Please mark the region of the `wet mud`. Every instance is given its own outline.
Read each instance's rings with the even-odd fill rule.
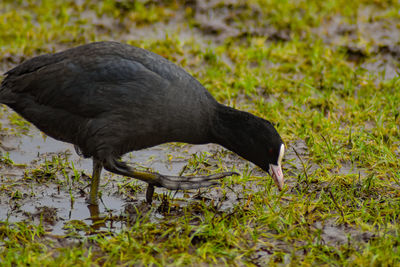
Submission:
[[[98,231],[119,231],[137,215],[138,209],[144,212],[151,212],[151,217],[155,220],[164,218],[162,205],[184,206],[194,200],[217,201],[222,202],[219,207],[223,211],[233,207],[239,196],[232,191],[222,193],[219,188],[214,188],[181,192],[173,192],[160,188],[156,189],[155,201],[151,207],[145,201],[145,194],[146,184],[132,179],[113,174],[103,170],[101,182],[101,200],[97,209],[86,203],[92,171],[92,160],[82,158],[76,154],[73,145],[55,140],[44,135],[31,125],[24,133],[2,135],[0,148],[3,155],[9,160],[1,162],[1,182],[3,186],[0,196],[0,221],[16,222],[23,221],[30,221],[36,224],[42,223],[49,233],[61,235],[76,231],[82,234],[94,233]],[[168,175],[192,175],[198,173],[212,173],[213,169],[217,169],[220,163],[216,158],[223,157],[226,168],[248,166],[248,163],[217,145],[212,144],[195,146],[189,145],[177,145],[166,144],[127,154],[122,158],[133,167],[154,171]],[[6,114],[12,114],[11,110],[5,108],[1,122],[3,126],[11,126]],[[165,198],[169,198],[171,203],[166,204]],[[188,168],[190,161],[195,162]]]
[[[14,164],[4,161],[0,164],[2,189],[0,196],[0,221],[7,221],[13,223],[24,221],[43,225],[49,236],[66,236],[77,237],[100,233],[111,234],[128,227],[143,215],[148,215],[152,221],[160,221],[177,216],[183,216],[185,207],[190,207],[192,212],[202,213],[200,202],[210,206],[216,214],[223,216],[234,211],[236,207],[248,203],[249,194],[265,190],[266,183],[272,184],[272,180],[258,168],[219,146],[212,144],[195,146],[182,144],[175,145],[167,144],[131,153],[124,156],[123,160],[136,168],[148,169],[169,175],[209,173],[219,169],[221,164],[228,170],[234,170],[251,176],[245,187],[235,182],[238,177],[228,178],[226,188],[217,187],[199,190],[173,191],[157,188],[152,206],[145,202],[145,183],[103,171],[101,182],[101,200],[98,207],[88,205],[86,201],[92,168],[91,159],[83,159],[76,154],[72,145],[58,141],[44,135],[31,125],[23,134],[10,134],[1,136],[1,149]],[[310,174],[320,166],[309,161],[307,144],[302,139],[287,143],[288,147],[284,162],[285,177],[297,177],[305,172]],[[349,232],[362,241],[364,233],[348,227],[337,226],[332,222],[328,224],[316,223],[315,228],[321,230],[324,242],[346,243]],[[286,179],[289,188],[294,194],[304,181],[296,179]],[[337,171],[341,173],[358,173],[357,169],[344,163]],[[261,260],[270,255],[262,247],[256,256]],[[1,121],[3,126],[10,124],[6,116],[13,111],[7,109]]]
[[[92,168],[92,160],[79,157],[75,152],[73,146],[45,136],[32,126],[23,131],[2,131],[0,147],[3,159],[0,163],[0,221],[17,222],[25,221],[43,225],[50,236],[64,235],[77,237],[101,232],[106,234],[119,231],[133,223],[144,214],[149,214],[152,221],[160,221],[172,216],[183,216],[182,209],[190,204],[192,208],[201,202],[214,207],[216,213],[221,212],[228,214],[237,206],[247,202],[246,193],[264,191],[266,182],[272,184],[270,177],[253,165],[217,145],[212,144],[199,146],[166,144],[125,155],[124,160],[137,168],[148,169],[169,175],[187,175],[232,169],[253,177],[243,186],[234,182],[237,177],[225,179],[229,189],[216,188],[173,192],[157,187],[153,205],[145,203],[145,183],[103,171],[101,182],[101,200],[98,208],[86,204]],[[256,23],[259,12],[255,9],[241,8],[239,1],[185,1],[185,8],[190,8],[194,19],[192,28],[183,23],[185,16],[183,12],[177,12],[169,20],[145,25],[133,25],[127,18],[116,21],[104,15],[100,18],[92,11],[81,14],[88,22],[93,24],[99,39],[126,41],[165,38],[166,33],[178,31],[180,39],[195,38],[199,44],[218,44],[230,38],[245,39],[250,36],[264,36],[268,42],[286,42],[291,40],[291,29],[278,29]],[[313,29],[313,33],[336,49],[340,49],[354,66],[364,68],[371,73],[380,73],[385,80],[398,76],[397,65],[400,58],[400,50],[398,46],[399,34],[396,24],[381,20],[364,19],[374,14],[368,10],[364,10],[355,24],[346,23],[338,16]],[[284,161],[284,173],[287,178],[288,190],[295,195],[300,190],[319,190],[327,185],[313,180],[312,173],[322,167],[309,160],[307,143],[303,140],[289,141]],[[373,238],[372,234],[330,221],[314,223],[312,231],[320,231],[321,243],[341,246],[353,241],[365,243]],[[0,72],[2,73],[26,59],[25,55],[6,54],[0,58]],[[333,172],[340,174],[367,175],[351,162],[343,162]],[[267,261],[273,251],[266,246],[257,244],[252,259],[261,263]],[[3,130],[16,128],[9,118],[12,111],[5,109],[0,122]],[[364,38],[373,38],[375,45],[371,50],[359,45],[360,34]],[[281,240],[267,240],[277,248],[284,250],[289,246]],[[64,44],[55,44],[48,51],[60,50],[66,48]],[[254,19],[241,24],[235,18],[242,16]],[[241,100],[239,96],[237,104],[250,103],[251,99]],[[232,66],[228,56],[223,61]],[[57,239],[58,242],[69,242],[65,239]],[[202,242],[194,237],[193,242]],[[244,14],[250,10],[253,14]],[[68,246],[63,243],[59,246]]]
[[[400,49],[398,42],[400,35],[397,26],[399,22],[392,19],[385,19],[384,14],[385,10],[381,10],[367,6],[358,10],[358,15],[351,23],[340,16],[336,16],[323,22],[321,26],[313,29],[314,33],[324,40],[324,42],[331,45],[335,48],[341,50],[345,54],[348,61],[353,63],[357,66],[363,68],[380,79],[389,80],[398,77],[398,64],[400,57]],[[366,47],[367,42],[374,45],[371,47]]]

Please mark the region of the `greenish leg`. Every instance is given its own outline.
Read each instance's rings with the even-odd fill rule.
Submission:
[[[93,171],[91,183],[91,187],[90,192],[89,199],[88,203],[92,205],[98,205],[98,191],[100,182],[100,178],[101,172],[103,167],[101,161],[100,161],[93,159]]]
[[[191,176],[193,177],[177,176],[161,175],[161,174],[142,171],[138,171],[130,167],[125,163],[120,161],[115,158],[109,158],[103,162],[105,169],[111,172],[129,177],[135,178],[145,182],[149,184],[146,193],[146,201],[151,204],[154,191],[154,187],[162,187],[173,190],[180,190],[195,189],[212,186],[218,184],[218,180],[231,175],[238,175],[234,172],[226,172],[205,176]]]

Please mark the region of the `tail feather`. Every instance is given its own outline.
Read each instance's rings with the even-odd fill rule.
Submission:
[[[12,91],[10,87],[10,84],[7,78],[9,78],[7,77],[5,78],[4,78],[0,85],[0,103],[8,105],[13,104],[16,102],[18,97],[17,94]]]

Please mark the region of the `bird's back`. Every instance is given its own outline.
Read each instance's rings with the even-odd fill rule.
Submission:
[[[0,102],[8,105],[47,134],[55,138],[78,145],[88,157],[93,155],[102,141],[117,149],[119,154],[169,141],[178,141],[198,143],[206,136],[209,117],[217,103],[206,89],[196,80],[181,68],[161,56],[139,48],[114,42],[99,42],[73,48],[62,52],[35,57],[7,72],[0,89]]]

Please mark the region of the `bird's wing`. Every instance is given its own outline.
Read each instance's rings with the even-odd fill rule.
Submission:
[[[57,61],[55,57],[52,63],[47,57],[42,57],[43,63],[33,61],[24,67],[24,71],[10,71],[3,82],[3,86],[22,97],[34,98],[35,103],[67,111],[82,117],[92,117],[103,112],[123,106],[136,98],[160,94],[167,89],[171,82],[136,61],[113,55],[94,56],[90,57],[84,55],[80,57],[64,58]]]

